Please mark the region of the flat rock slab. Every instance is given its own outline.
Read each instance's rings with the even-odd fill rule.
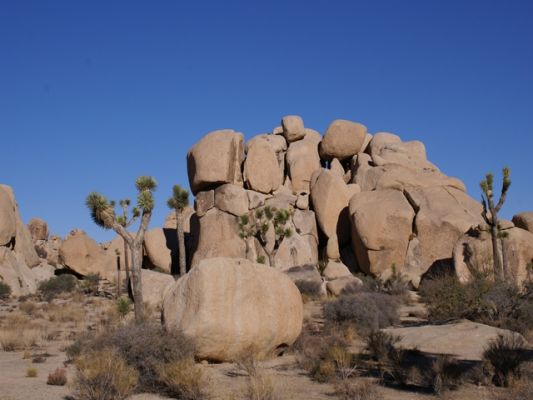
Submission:
[[[496,339],[499,334],[508,334],[512,331],[497,328],[486,325],[465,320],[442,325],[429,325],[399,328],[389,328],[382,330],[388,333],[401,337],[401,341],[398,345],[407,349],[412,349],[416,348],[424,353],[441,354],[448,354],[462,360],[467,360],[478,361],[482,359],[482,355],[485,349],[492,340]]]

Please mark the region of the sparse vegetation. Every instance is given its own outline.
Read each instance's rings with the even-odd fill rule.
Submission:
[[[273,381],[270,376],[263,373],[258,374],[253,376],[249,376],[243,398],[247,400],[282,400],[283,398],[278,392],[277,388],[274,385]]]
[[[82,288],[84,292],[90,295],[95,295],[98,293],[99,285],[101,278],[99,274],[95,274],[91,273],[84,277],[83,281],[82,282]]]
[[[26,377],[32,378],[37,377],[38,373],[36,368],[32,367],[28,367],[26,371]]]
[[[158,367],[158,379],[164,387],[162,390],[166,395],[185,400],[200,400],[209,398],[208,378],[201,367],[195,364],[193,358],[187,358],[163,364]]]
[[[2,281],[0,281],[0,299],[6,299],[10,297],[11,293],[11,287],[6,283]]]
[[[377,389],[376,383],[368,380],[361,380],[363,379],[350,380],[346,379],[335,382],[335,394],[342,400],[380,400],[382,397]]]
[[[47,382],[48,385],[63,386],[67,383],[66,369],[62,368],[58,368],[48,375]]]
[[[129,298],[125,297],[120,297],[116,302],[116,309],[119,314],[121,318],[123,318],[130,312],[131,308],[131,302]]]
[[[132,253],[132,278],[133,293],[135,308],[135,318],[138,323],[144,322],[144,304],[142,294],[142,277],[141,273],[142,261],[142,245],[145,233],[152,215],[154,204],[153,192],[156,188],[157,184],[153,178],[148,176],[142,176],[136,179],[135,185],[138,192],[137,199],[137,207],[132,208],[132,215],[129,220],[126,212],[122,215],[117,216],[115,212],[115,201],[108,201],[106,197],[96,192],[92,192],[86,199],[86,204],[90,211],[93,221],[99,226],[105,229],[112,229],[124,239]],[[131,225],[138,217],[142,217],[136,236],[126,230],[126,227]]]
[[[63,293],[71,293],[76,289],[77,285],[77,279],[73,275],[67,274],[61,274],[63,275],[54,276],[47,280],[40,282],[38,286],[39,291],[45,300],[49,301]]]
[[[496,340],[489,344],[483,355],[484,359],[489,362],[493,369],[493,382],[497,385],[507,387],[511,384],[513,379],[518,379],[521,375],[521,364],[525,361],[524,356],[526,343],[519,335],[511,333],[507,335],[499,335]]]

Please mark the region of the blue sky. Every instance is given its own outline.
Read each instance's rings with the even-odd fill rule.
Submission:
[[[405,139],[425,142],[429,158],[446,173],[463,179],[474,198],[479,198],[478,183],[488,170],[499,174],[504,165],[511,167],[513,183],[502,215],[508,218],[518,211],[532,210],[533,102],[533,1],[410,1],[169,1],[48,1],[0,0],[0,182],[13,186],[25,222],[37,215],[48,221],[52,232],[63,235],[78,226],[100,241],[115,236],[93,225],[83,201],[90,191],[97,190],[111,198],[135,197],[133,179],[142,174],[153,175],[159,182],[152,226],[161,226],[168,211],[165,204],[174,182],[187,186],[185,154],[208,131],[230,127],[249,136],[270,131],[285,114],[301,114],[306,125],[323,132],[333,119],[344,118],[364,123],[370,132],[390,131]]]

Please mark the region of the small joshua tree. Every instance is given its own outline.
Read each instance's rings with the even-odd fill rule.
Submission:
[[[86,204],[90,211],[93,221],[99,226],[105,229],[112,229],[124,239],[132,253],[132,267],[131,269],[135,316],[136,323],[144,321],[144,309],[142,291],[142,279],[141,275],[142,261],[142,247],[144,236],[150,220],[154,206],[153,192],[157,186],[156,182],[152,177],[146,176],[142,176],[136,179],[135,185],[138,191],[137,200],[137,206],[133,210],[132,220],[140,216],[141,219],[137,234],[135,236],[124,228],[130,223],[124,215],[117,216],[115,213],[115,202],[107,200],[104,196],[96,192],[90,193],[86,200]]]
[[[122,199],[119,201],[119,205],[122,210],[122,215],[117,216],[117,222],[127,230],[137,219],[140,215],[139,209],[135,206],[131,211],[131,217],[129,214],[129,207],[131,204],[131,199]],[[129,261],[129,257],[130,251],[127,242],[123,238],[124,252],[124,263],[126,275],[126,283],[130,282]],[[118,282],[119,290],[119,297],[120,295],[120,270],[119,273],[119,278]],[[120,269],[120,263],[119,266]]]
[[[274,266],[274,256],[283,239],[292,235],[292,229],[286,226],[292,214],[291,210],[283,209],[278,209],[267,206],[240,216],[239,227],[239,236],[245,241],[248,247],[248,238],[253,237],[257,238],[263,247],[268,256],[270,265]]]
[[[186,261],[185,244],[183,222],[183,211],[189,204],[189,192],[178,185],[173,185],[173,196],[167,200],[167,204],[169,208],[175,210],[176,216],[176,224],[179,259],[179,273],[181,277],[186,274]]]
[[[498,214],[504,204],[508,190],[511,184],[509,168],[505,167],[503,170],[503,179],[500,197],[496,205],[495,203],[493,189],[494,178],[492,173],[488,173],[485,178],[480,184],[482,192],[482,203],[483,207],[482,216],[485,221],[489,226],[492,240],[493,261],[495,277],[500,280],[504,280],[506,272],[502,253],[498,244],[498,239],[503,239],[508,235],[501,231],[499,223]]]

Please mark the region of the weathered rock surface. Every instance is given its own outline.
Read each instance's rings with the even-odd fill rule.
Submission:
[[[326,282],[327,292],[334,296],[339,296],[343,294],[348,294],[358,290],[363,286],[363,282],[358,278],[354,276],[345,276]]]
[[[11,289],[11,295],[18,296],[35,293],[37,286],[36,281],[31,269],[27,265],[21,255],[17,254],[6,247],[0,245],[0,280],[9,285]]]
[[[405,257],[410,237],[415,212],[403,194],[395,190],[362,192],[354,196],[350,202],[350,213],[352,225],[352,244],[359,266],[364,272],[383,277],[388,276],[392,271],[392,266],[395,265],[397,271],[402,271],[405,263]]]
[[[208,190],[221,184],[228,183],[239,184],[243,184],[241,166],[244,159],[244,138],[242,134],[231,130],[219,130],[208,134],[192,147],[188,154],[187,159],[189,181],[193,194],[203,190]]]
[[[46,222],[39,218],[32,218],[28,224],[28,228],[33,241],[42,240],[48,240],[49,234],[48,226]]]
[[[490,275],[494,273],[493,268],[493,261],[492,244],[490,232],[476,229],[472,229],[464,235],[456,242],[453,253],[453,258],[455,271],[460,281],[464,283],[469,282],[479,273]],[[520,286],[528,277],[527,267],[533,260],[533,233],[520,228],[513,227],[505,230],[507,237],[499,240],[499,244],[504,260],[503,260],[506,279]]]
[[[192,260],[192,267],[196,266],[201,260],[216,257],[241,258],[246,258],[246,246],[244,241],[239,237],[238,222],[238,217],[213,208],[207,212],[204,216],[199,219],[199,235],[197,248]]]
[[[6,245],[13,240],[16,235],[15,205],[10,194],[11,192],[7,190],[8,186],[0,185],[0,246]]]
[[[312,249],[309,242],[307,240],[297,233],[293,233],[290,237],[285,237],[281,243],[274,256],[274,266],[279,269],[286,270],[296,266],[299,266],[309,264],[316,264],[318,260],[316,258],[315,253]]]
[[[215,189],[214,198],[215,196],[215,207],[220,210],[227,212],[236,216],[240,216],[247,213],[249,209],[249,201],[247,191],[241,186],[230,184],[225,184]]]
[[[283,174],[279,167],[278,159],[276,153],[271,145],[267,141],[261,140],[256,140],[249,146],[244,165],[244,177],[247,184],[248,188],[259,192],[268,194],[278,189],[283,181]]]
[[[314,174],[316,178],[311,187],[311,198],[314,210],[317,218],[318,224],[322,231],[328,238],[336,234],[340,243],[344,243],[350,240],[350,228],[348,210],[348,203],[350,199],[350,193],[346,185],[341,177],[328,170],[322,170]]]
[[[287,151],[286,157],[286,161],[290,178],[294,192],[297,193],[304,192],[309,193],[310,189],[310,181],[314,172],[321,169],[320,158],[318,152],[318,146],[315,141],[307,139],[291,143]]]
[[[321,158],[329,160],[335,158],[342,160],[351,157],[360,151],[364,143],[367,132],[367,128],[363,125],[355,122],[344,120],[335,120],[329,126],[320,144],[319,149]]]
[[[162,228],[153,228],[145,233],[143,246],[151,265],[160,269],[168,273],[172,272],[172,267],[177,268],[178,258],[178,251],[177,234],[176,229]]]
[[[484,351],[490,342],[494,340],[501,334],[505,335],[512,334],[519,335],[510,331],[489,326],[465,320],[442,325],[431,325],[384,329],[383,331],[402,338],[398,345],[405,349],[417,349],[422,352],[432,354],[445,354],[450,355],[460,360],[465,360],[480,361]]]
[[[116,257],[110,257],[106,251],[102,248],[91,238],[85,233],[81,231],[73,231],[63,242],[59,251],[60,260],[64,266],[82,276],[86,276],[90,274],[98,274],[103,278],[113,282],[116,278],[117,272]]]
[[[294,115],[291,115],[283,117],[282,122],[283,134],[288,143],[293,142],[298,140],[303,139],[306,134],[303,121],[301,117]]]
[[[165,293],[162,315],[165,327],[169,330],[177,329],[194,342],[198,358],[219,361],[233,361],[252,348],[262,357],[268,356],[293,343],[300,333],[303,319],[303,307],[300,293],[290,278],[274,269],[242,259],[216,258],[202,261],[198,266],[171,286]]]
[[[142,277],[142,287],[143,301],[148,304],[157,309],[161,308],[163,300],[163,296],[172,284],[175,283],[175,279],[169,274],[154,271],[146,269],[141,269]]]

